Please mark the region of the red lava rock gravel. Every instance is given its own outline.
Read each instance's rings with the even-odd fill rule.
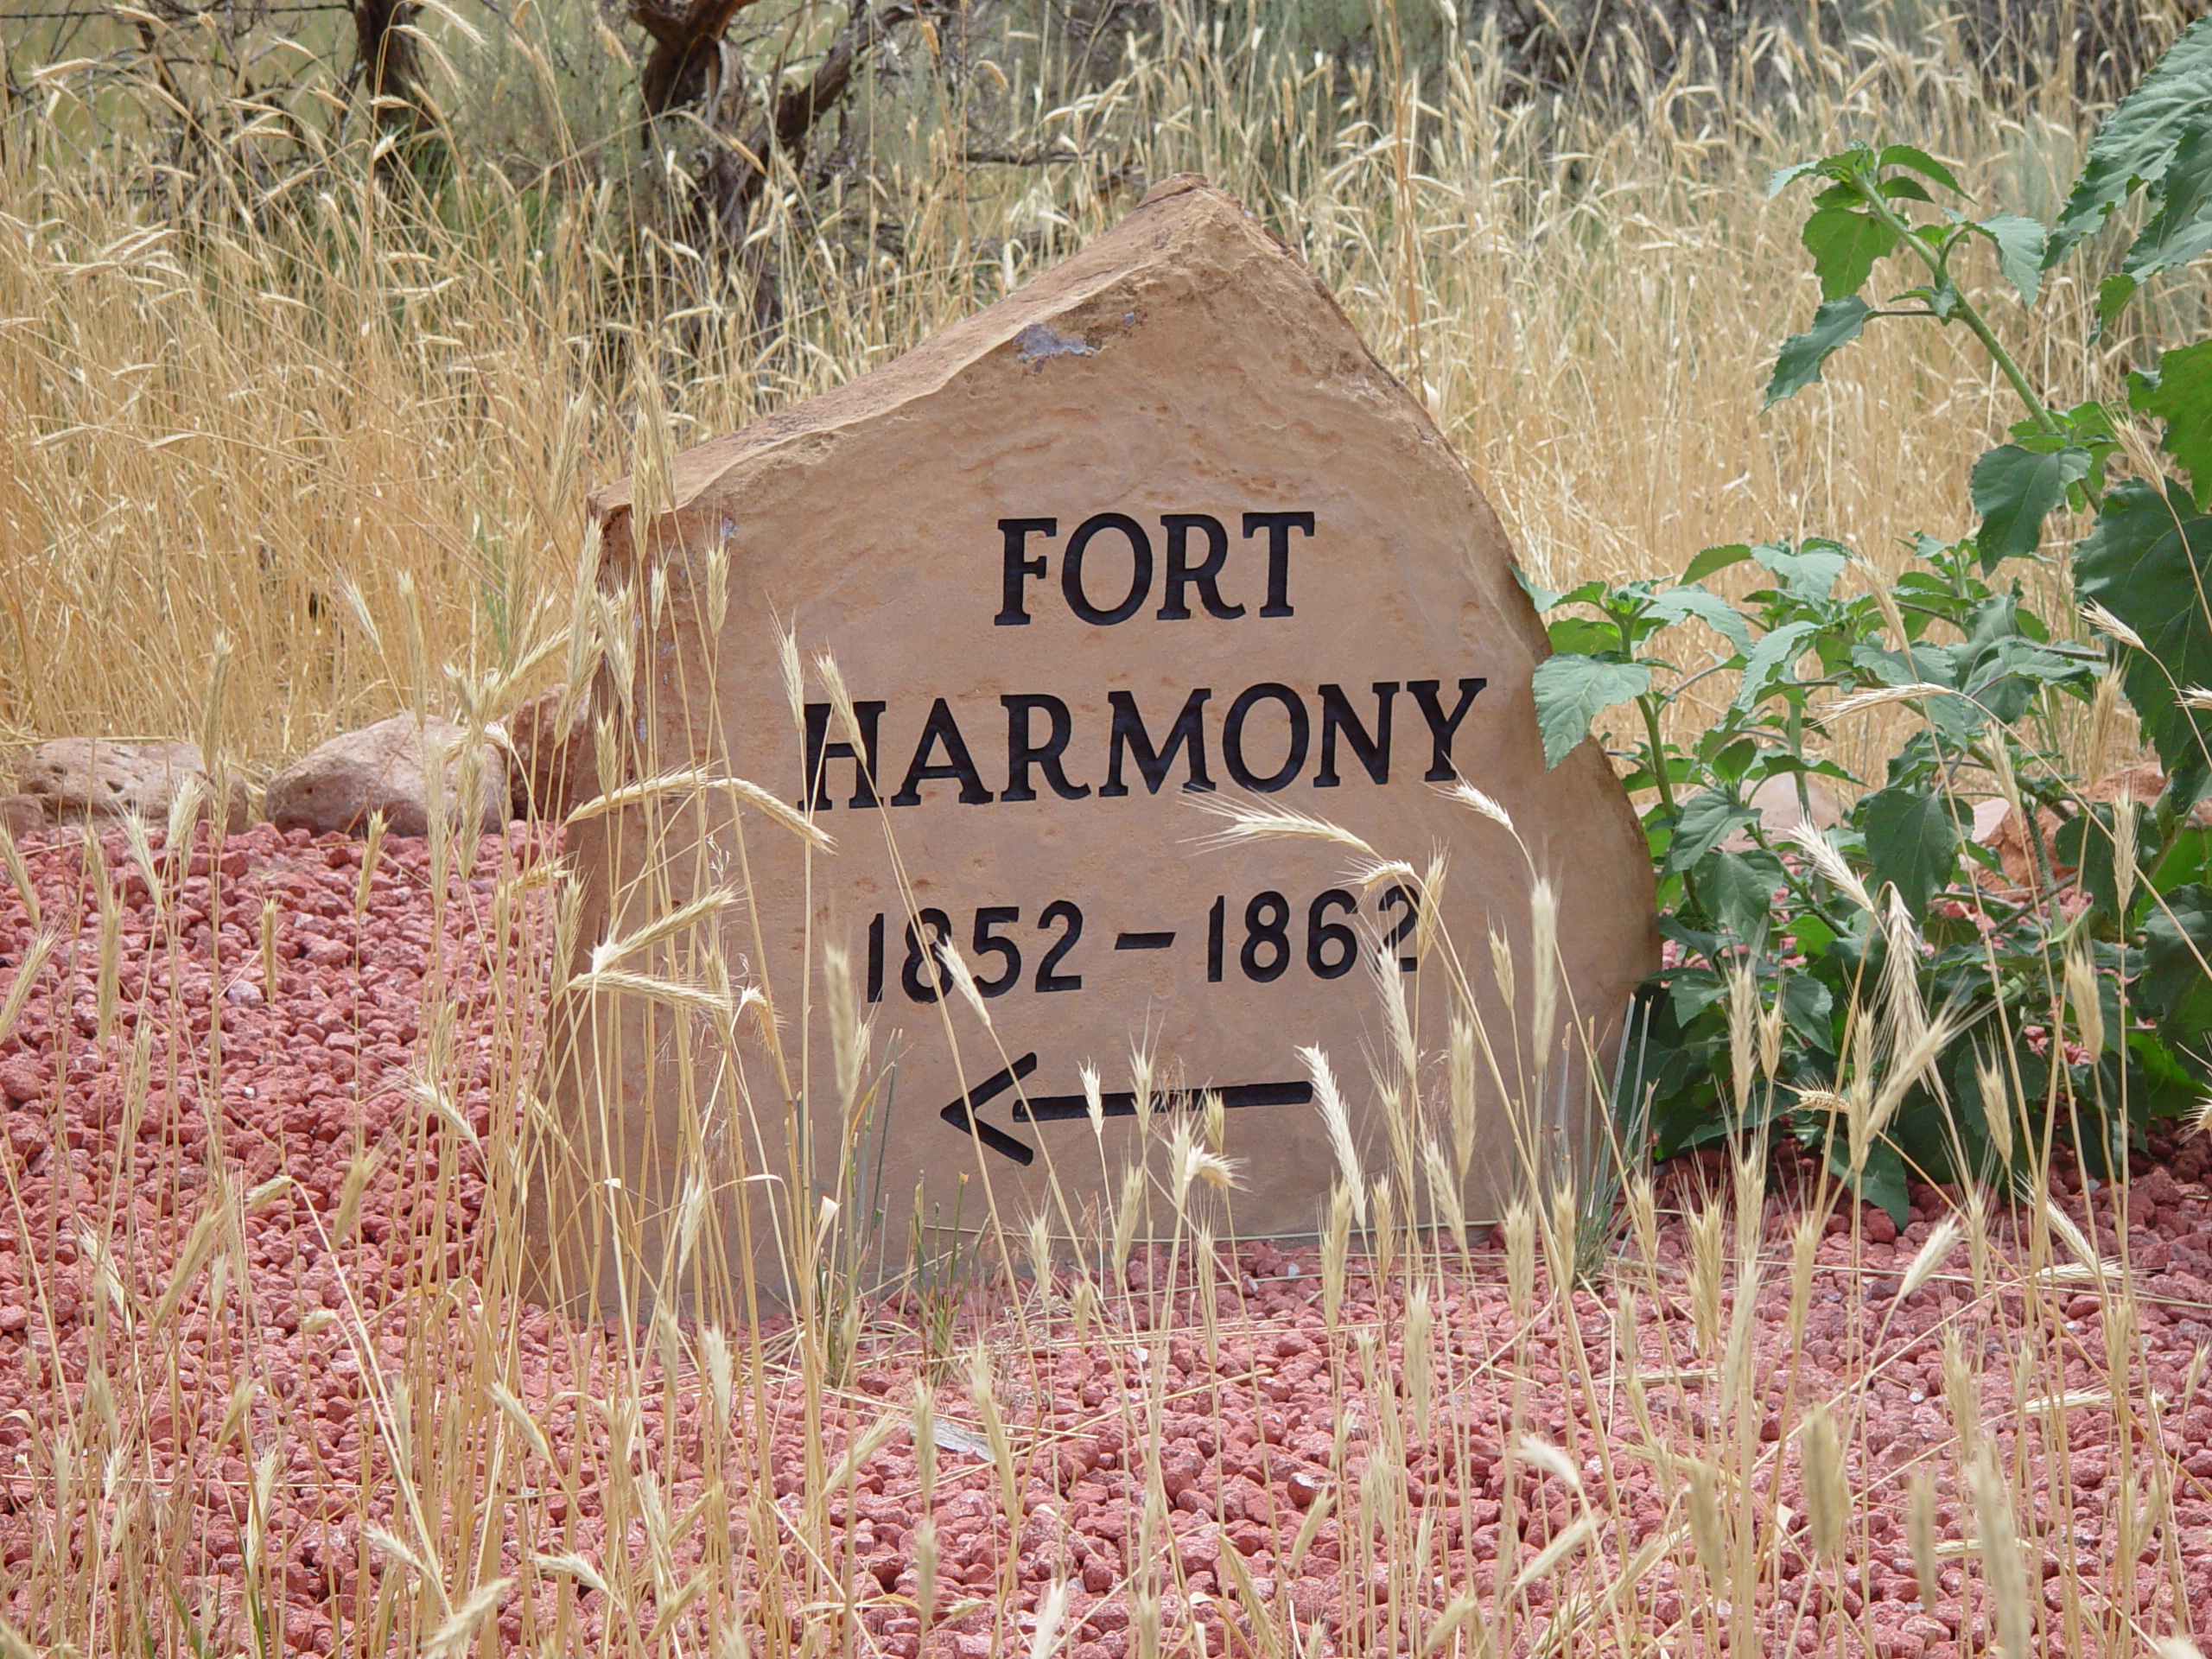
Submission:
[[[543,982],[543,930],[496,883],[543,849],[523,829],[483,841],[435,914],[424,843],[391,838],[364,887],[361,843],[259,828],[163,872],[175,925],[163,927],[120,836],[105,840],[121,949],[101,1041],[101,912],[74,832],[34,840],[25,855],[46,926],[60,940],[0,1049],[7,1175],[0,1251],[0,1611],[37,1642],[97,1630],[84,1599],[143,1605],[170,1630],[168,1592],[231,1652],[247,1643],[250,1584],[274,1586],[266,1628],[294,1652],[365,1651],[416,1570],[376,1535],[412,1539],[395,1459],[439,1504],[432,1531],[471,1539],[479,1565],[444,1564],[449,1589],[508,1578],[490,1617],[503,1643],[594,1651],[618,1611],[594,1579],[649,1586],[622,1611],[645,1634],[704,1567],[670,1630],[699,1633],[736,1611],[756,1634],[833,1614],[764,1601],[748,1537],[782,1538],[772,1573],[797,1573],[810,1414],[818,1418],[824,1466],[887,1411],[894,1429],[827,1501],[818,1570],[850,1597],[851,1649],[902,1656],[1025,1651],[1049,1588],[1065,1586],[1064,1651],[1089,1659],[1135,1654],[1149,1582],[1168,1651],[1266,1652],[1253,1605],[1340,1654],[1402,1646],[1408,1597],[1436,1607],[1514,1574],[1589,1508],[1593,1584],[1672,1528],[1631,1590],[1639,1627],[1681,1623],[1667,1650],[1707,1651],[1678,1475],[1661,1480],[1634,1412],[1688,1454],[1729,1442],[1694,1339],[1688,1229],[1666,1206],[1719,1169],[1692,1164],[1663,1181],[1655,1274],[1623,1271],[1640,1297],[1637,1406],[1615,1360],[1621,1286],[1515,1313],[1494,1248],[1433,1298],[1437,1380],[1421,1432],[1394,1386],[1409,1303],[1354,1261],[1338,1332],[1324,1317],[1313,1253],[1243,1244],[1217,1264],[1222,1313],[1210,1343],[1185,1253],[1136,1252],[1126,1290],[1077,1342],[1064,1300],[971,1298],[952,1338],[925,1348],[919,1303],[871,1308],[849,1384],[810,1404],[795,1377],[736,1388],[733,1427],[683,1348],[493,1299],[486,1154],[528,1073],[543,996],[495,994]],[[2113,1593],[2120,1516],[2153,1465],[2171,1477],[2178,1536],[2147,1540],[2129,1617],[2158,1631],[2212,1621],[2212,1410],[2191,1359],[2212,1337],[2212,1215],[2202,1153],[2190,1141],[2138,1172],[2126,1245],[2138,1280],[2134,1439],[2114,1444],[2110,1411],[2020,1411],[2007,1361],[2047,1306],[2071,1388],[2094,1392],[2107,1377],[2106,1304],[2082,1283],[2055,1301],[2001,1273],[1977,1300],[1961,1248],[1929,1284],[1899,1300],[1899,1278],[1944,1207],[1924,1188],[1903,1232],[1866,1211],[1856,1267],[1847,1214],[1828,1218],[1798,1354],[1788,1351],[1791,1172],[1778,1176],[1750,1338],[1765,1451],[1741,1499],[1783,1532],[1751,1624],[1763,1651],[1980,1652],[1992,1615],[1966,1551],[1946,1554],[1936,1604],[1923,1606],[1905,1541],[1905,1475],[1936,1471],[1942,1537],[1971,1538],[1940,1356],[1950,1332],[1977,1373],[1986,1433],[2015,1476],[2048,1586],[2084,1580]],[[1851,1485],[1867,1511],[1840,1566],[1812,1560],[1798,1471],[1777,1416],[1816,1398],[1845,1402]],[[1431,1540],[1439,1572],[1418,1584],[1354,1513],[1387,1500]],[[925,1516],[906,1411],[926,1365],[946,1429]],[[1012,1468],[995,1465],[963,1357],[978,1341],[990,1351]],[[36,937],[21,898],[0,879],[0,996]],[[2107,1255],[2120,1250],[2109,1198],[2069,1176],[2062,1203]],[[925,1649],[917,1562],[925,1519],[938,1539],[937,1624]],[[92,1548],[130,1503],[147,1545],[128,1561]],[[543,1441],[505,1433],[498,1381]],[[1541,1620],[1555,1593],[1548,1579],[1527,1592],[1524,1617]],[[278,967],[273,1002],[264,995],[264,906]],[[119,1467],[67,1448],[123,1446]],[[244,1215],[234,1241],[200,1217]],[[1508,1457],[1524,1435],[1557,1452]]]

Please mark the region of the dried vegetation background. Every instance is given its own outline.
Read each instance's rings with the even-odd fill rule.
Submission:
[[[1879,559],[1906,531],[1961,531],[1973,442],[1929,445],[1923,433],[2005,421],[2002,389],[1951,342],[1878,332],[1814,395],[1760,416],[1761,360],[1815,292],[1789,210],[1764,200],[1771,166],[1873,130],[1923,144],[1994,200],[2047,213],[2097,111],[2194,8],[2164,0],[2035,6],[1503,0],[1463,13],[1317,0],[1272,5],[909,0],[847,11],[810,0],[478,9],[443,3],[82,9],[84,0],[6,0],[0,48],[0,747],[83,731],[197,733],[218,637],[234,695],[230,758],[266,768],[342,727],[443,694],[414,680],[448,662],[484,680],[521,664],[564,614],[583,489],[629,469],[633,433],[685,444],[865,371],[1078,246],[1170,171],[1205,171],[1300,247],[1462,448],[1544,581],[1673,569],[1703,544],[1785,531],[1839,534]],[[2062,402],[2110,388],[2132,349],[2123,335],[2081,361],[2026,346],[2024,357]]]

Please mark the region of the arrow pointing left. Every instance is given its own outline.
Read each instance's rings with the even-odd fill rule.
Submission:
[[[983,1146],[1024,1166],[1034,1161],[1035,1148],[976,1116],[977,1108],[1010,1089],[1020,1079],[1028,1077],[1038,1067],[1038,1055],[1033,1052],[1021,1057],[943,1109],[940,1115],[944,1121],[964,1135],[970,1135]]]

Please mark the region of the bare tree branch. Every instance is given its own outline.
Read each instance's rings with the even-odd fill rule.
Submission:
[[[704,92],[709,70],[717,56],[721,37],[737,14],[754,0],[694,0],[680,12],[669,11],[654,0],[632,0],[629,15],[656,42],[640,74],[640,89],[648,118],[657,118],[697,101]]]

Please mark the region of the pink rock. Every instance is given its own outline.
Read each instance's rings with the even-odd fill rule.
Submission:
[[[34,751],[19,777],[23,795],[36,799],[46,818],[54,821],[112,820],[132,813],[156,825],[163,824],[188,778],[194,778],[212,796],[213,787],[201,750],[190,742],[115,742],[99,739],[67,738],[47,742]],[[226,831],[243,831],[251,812],[245,781],[232,778],[222,814]]]
[[[588,696],[574,696],[565,723],[560,718],[568,687],[559,684],[522,705],[501,724],[514,761],[512,809],[517,819],[562,820],[578,804],[598,793],[594,734]]]
[[[430,749],[444,754],[443,784],[452,818],[492,835],[505,826],[510,804],[507,759],[495,742],[482,744],[478,759],[474,811],[461,800],[467,734],[451,722],[402,715],[329,740],[277,774],[266,791],[267,816],[281,829],[303,828],[315,833],[363,834],[373,815],[382,812],[391,833],[418,837],[429,832],[429,791],[424,766]]]
[[[49,822],[43,800],[35,795],[16,794],[0,797],[0,828],[4,828],[10,837],[17,840],[48,827]]]

